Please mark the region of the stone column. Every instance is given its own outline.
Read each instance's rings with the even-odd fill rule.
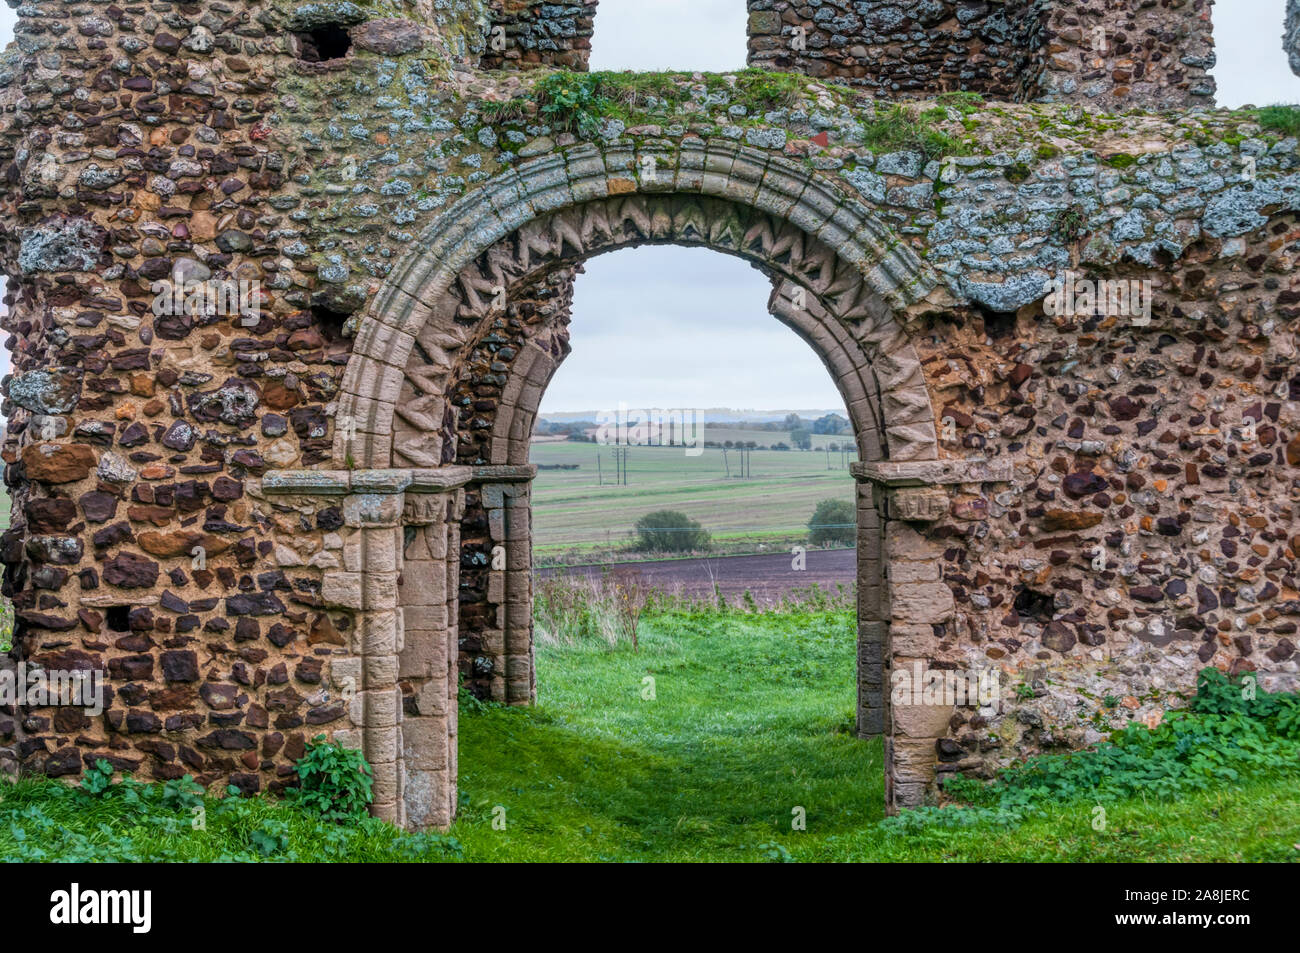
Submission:
[[[884,682],[885,655],[888,641],[888,618],[882,559],[882,527],[872,484],[859,480],[856,486],[858,630],[857,657],[857,732],[860,738],[874,738],[884,732],[887,704]]]
[[[331,660],[329,679],[347,703],[351,726],[332,731],[335,742],[362,750],[374,773],[373,815],[403,826],[446,828],[456,809],[456,704],[458,681],[455,666],[459,531],[470,468],[446,467],[435,470],[277,471],[267,475],[262,489],[274,496],[330,496],[342,498],[342,563],[322,573],[321,600],[325,606],[348,611],[354,622],[347,652]]]
[[[405,639],[398,660],[402,704],[401,747],[402,826],[420,829],[449,827],[456,810],[456,756],[458,677],[456,666],[459,523],[464,511],[464,490],[456,485],[469,471],[457,467],[454,475],[441,471],[416,471],[406,494],[403,516],[403,561],[399,592]]]
[[[459,662],[468,686],[482,696],[511,705],[532,705],[536,699],[532,609],[531,483],[537,472],[535,465],[475,467],[470,493],[476,504],[462,541],[461,565],[466,575],[461,597],[473,606],[467,609]]]
[[[860,620],[860,626],[868,630],[861,639],[860,660],[878,638],[883,659],[880,701],[884,731],[887,813],[934,802],[937,798],[938,744],[948,733],[954,706],[918,704],[914,693],[892,691],[914,672],[926,671],[939,650],[935,627],[951,621],[956,610],[953,593],[942,577],[943,542],[929,534],[931,525],[948,517],[952,496],[966,485],[1010,481],[1010,468],[991,465],[983,460],[934,460],[930,461],[855,464],[852,469],[861,487],[870,486],[876,510],[881,515],[885,585],[879,630]]]
[[[398,658],[403,642],[402,618],[398,601],[398,581],[401,570],[403,494],[411,479],[408,471],[356,471],[350,474],[349,491],[343,502],[345,536],[342,569],[324,573],[321,592],[325,602],[354,610],[355,652],[360,661],[360,679],[348,703],[351,720],[360,727],[363,752],[374,773],[373,815],[399,824],[401,820],[401,698],[398,683]]]

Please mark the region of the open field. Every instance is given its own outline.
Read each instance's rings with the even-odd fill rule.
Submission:
[[[791,595],[815,586],[829,593],[851,593],[856,585],[857,563],[855,549],[844,548],[828,550],[813,549],[806,552],[803,569],[795,570],[790,553],[644,561],[630,566],[619,564],[619,572],[658,593],[698,600],[720,596],[734,602],[747,594],[759,605],[775,605]],[[544,569],[537,574],[541,578],[560,576],[571,579],[582,578],[598,581],[609,566],[587,565],[579,567]]]
[[[703,525],[717,541],[739,540],[775,545],[807,537],[807,524],[818,502],[826,498],[854,500],[854,482],[847,469],[839,469],[839,457],[831,457],[835,469],[827,470],[826,454],[811,452],[754,451],[751,455],[751,479],[727,478],[727,462],[733,474],[738,474],[740,454],[711,449],[691,458],[681,448],[635,447],[629,449],[628,486],[615,486],[613,448],[581,443],[534,444],[531,461],[540,465],[579,464],[578,470],[541,470],[534,485],[534,545],[539,557],[558,551],[594,545],[605,547],[627,544],[638,517],[662,509],[680,510]],[[605,486],[600,486],[598,474],[603,472]]]

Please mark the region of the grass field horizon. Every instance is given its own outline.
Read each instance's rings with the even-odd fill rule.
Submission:
[[[807,539],[809,521],[818,503],[826,498],[854,502],[855,481],[839,456],[832,454],[828,471],[826,453],[813,451],[750,451],[750,479],[739,479],[740,454],[711,448],[691,457],[680,447],[631,447],[628,454],[628,486],[614,485],[614,448],[587,443],[534,443],[530,461],[542,466],[579,466],[576,470],[541,469],[533,485],[533,534],[535,551],[540,559],[567,551],[597,551],[624,548],[633,540],[637,518],[664,509],[680,511],[700,523],[719,544],[738,544],[727,548],[734,552],[760,552],[759,545],[773,546]]]

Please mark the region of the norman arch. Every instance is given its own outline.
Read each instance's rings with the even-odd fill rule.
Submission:
[[[812,345],[834,377],[851,415],[862,460],[869,464],[939,466],[934,414],[904,321],[908,310],[933,310],[940,294],[928,269],[863,207],[787,161],[733,145],[696,143],[674,152],[585,147],[523,165],[445,215],[393,275],[361,326],[336,412],[335,466],[349,472],[355,511],[373,510],[355,521],[353,581],[341,580],[359,615],[363,706],[366,757],[393,780],[379,808],[414,826],[446,825],[454,815],[456,700],[459,677],[481,694],[512,705],[535,700],[532,635],[528,439],[544,389],[567,352],[562,290],[581,261],[616,249],[651,243],[700,246],[748,259],[773,280],[770,311]],[[885,500],[875,483],[858,474],[859,572],[858,727],[866,737],[885,733],[889,805],[920,803],[932,783],[936,729],[897,741],[884,690],[890,618]],[[511,316],[511,300],[559,294],[559,307]],[[906,758],[894,759],[898,744],[911,748]]]
[[[337,414],[356,424],[335,434],[335,462],[364,468],[455,463],[455,457],[429,440],[419,447],[394,435],[395,415],[415,353],[423,394],[445,396],[456,365],[454,355],[475,337],[471,330],[492,316],[497,291],[534,280],[546,272],[617,248],[649,243],[699,245],[747,259],[806,292],[808,305],[825,314],[805,326],[843,324],[875,367],[884,399],[902,403],[885,425],[891,460],[937,458],[932,415],[901,413],[902,404],[916,407],[924,391],[919,366],[897,315],[926,298],[939,284],[930,270],[861,204],[788,161],[746,147],[693,141],[676,150],[580,147],[526,164],[488,184],[452,208],[422,237],[420,249],[394,270],[362,322],[342,386]],[[422,412],[435,417],[439,409],[435,399]]]

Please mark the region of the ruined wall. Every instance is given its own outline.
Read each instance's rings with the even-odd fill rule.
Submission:
[[[1017,99],[1027,62],[1041,43],[1045,3],[1025,0],[1003,4],[976,4],[946,0],[902,5],[882,2],[854,3],[842,0],[813,5],[785,0],[749,0],[749,64],[765,68],[796,71],[820,78],[853,82],[884,95],[930,95],[944,91],[970,89],[996,99]]]
[[[535,472],[526,464],[536,415],[528,414],[512,425],[513,433],[502,434],[497,422],[503,405],[509,406],[538,353],[551,358],[539,382],[543,387],[569,352],[569,326],[575,280],[580,269],[561,269],[524,289],[510,289],[504,311],[470,347],[449,401],[455,413],[456,457],[459,465],[490,467],[501,479],[479,483],[469,491],[462,529],[459,590],[460,624],[458,662],[462,685],[479,698],[524,705],[536,699],[535,671],[531,661],[533,646],[530,481]]]
[[[750,65],[798,72],[861,85],[883,95],[927,95],[964,89],[994,99],[1021,101],[1079,101],[1102,107],[1176,108],[1212,102],[1215,88],[1210,70],[1214,63],[1210,18],[1211,0],[1168,0],[1137,6],[1125,0],[1015,0],[994,3],[965,0],[930,0],[907,4],[837,0],[812,5],[791,0],[748,0]]]
[[[412,78],[442,75],[481,44],[487,23],[478,4],[406,5],[419,19],[385,18],[351,4],[193,6],[164,4],[145,10],[49,3],[25,6],[2,68],[4,192],[2,238],[14,375],[6,382],[5,478],[12,498],[12,529],[3,539],[6,593],[16,607],[15,658],[50,669],[97,669],[111,677],[105,714],[91,718],[76,708],[33,708],[0,720],[5,740],[28,770],[72,776],[101,756],[123,770],[162,779],[193,773],[202,783],[233,783],[246,791],[281,789],[309,737],[324,730],[361,747],[360,725],[369,722],[353,614],[330,611],[322,597],[322,573],[359,565],[363,506],[343,496],[266,499],[259,480],[270,468],[329,464],[331,403],[351,345],[339,325],[365,288],[329,280],[333,241],[320,246],[321,259],[293,265],[303,211],[319,194],[306,179],[316,134],[273,130],[296,111],[293,84],[346,76],[353,61],[412,56]],[[189,310],[155,314],[150,284],[179,270],[183,280],[226,278],[261,282],[258,318]],[[303,35],[330,23],[346,29],[353,43],[345,58],[323,63],[304,48]],[[323,124],[327,139],[351,107],[343,106]],[[378,126],[365,134],[377,149],[387,133]],[[338,193],[354,173],[333,168]],[[402,94],[413,105],[421,94],[409,79]]]
[[[489,5],[492,26],[486,50],[480,62],[482,69],[525,69],[549,67],[585,72],[588,66],[598,0],[576,0],[566,3],[554,3],[541,0],[490,0]]]
[[[1300,0],[1288,0],[1286,21],[1283,39],[1284,49],[1287,53],[1292,70],[1300,76]]]
[[[910,503],[889,475],[863,478],[891,518],[881,558],[892,563],[888,665],[915,657],[951,665],[996,662],[1009,688],[1024,680],[1037,694],[998,707],[893,721],[916,755],[896,782],[931,796],[936,751],[946,766],[982,771],[997,761],[1178,703],[1199,664],[1255,668],[1277,688],[1295,684],[1296,300],[1300,146],[1245,112],[1134,118],[1060,106],[917,110],[916,123],[952,144],[878,145],[878,105],[860,90],[814,81],[790,104],[771,99],[759,77],[682,78],[636,106],[565,127],[540,114],[528,73],[473,73],[491,21],[481,4],[169,6],[23,4],[15,43],[0,63],[0,264],[8,277],[5,479],[14,503],[0,551],[19,621],[12,660],[108,672],[112,693],[103,716],[45,705],[0,713],[0,745],[31,770],[71,776],[100,756],[143,776],[279,790],[307,739],[322,731],[363,750],[376,766],[379,813],[438,825],[453,811],[456,670],[483,694],[522,702],[529,695],[526,546],[509,547],[506,569],[482,569],[500,540],[526,543],[526,523],[503,515],[526,507],[526,473],[490,471],[516,435],[494,429],[501,408],[564,354],[567,283],[515,295],[492,335],[474,339],[449,394],[409,393],[402,406],[437,432],[431,456],[387,470],[358,467],[337,412],[346,366],[358,356],[356,335],[436,225],[468,229],[530,207],[516,201],[449,215],[448,209],[529,164],[546,163],[556,195],[591,188],[593,164],[605,189],[635,197],[669,189],[677,179],[642,181],[637,150],[673,169],[687,155],[797,166],[805,191],[868,211],[887,233],[879,244],[922,261],[939,294],[903,315],[935,416],[953,420],[944,459],[991,458],[1008,467]],[[1153,281],[1153,324],[1043,315],[1044,283],[1067,272]],[[151,284],[179,270],[184,277],[260,281],[257,314],[155,313]],[[322,15],[352,40],[344,57],[310,60],[301,41]],[[456,300],[490,300],[494,281],[467,277]],[[700,230],[733,221],[697,202]],[[833,209],[798,226],[830,235]]]
[[[927,657],[961,670],[991,659],[1005,674],[1001,706],[954,711],[949,727],[955,741],[940,748],[945,770],[972,770],[986,777],[1005,756],[1096,742],[1134,716],[1153,725],[1186,694],[1196,671],[1211,664],[1229,673],[1258,672],[1263,688],[1291,691],[1300,683],[1296,635],[1300,614],[1300,377],[1295,334],[1300,311],[1300,225],[1293,215],[1244,240],[1200,239],[1188,249],[1179,272],[1153,275],[1155,303],[1151,324],[1099,313],[1049,316],[1033,305],[1013,319],[969,323],[924,356],[929,386],[946,424],[946,447],[1010,464],[1015,477],[1001,485],[952,487],[947,514],[924,530],[926,544],[941,550],[942,579],[953,595],[952,615],[924,627],[900,618],[893,639],[938,640]]]

